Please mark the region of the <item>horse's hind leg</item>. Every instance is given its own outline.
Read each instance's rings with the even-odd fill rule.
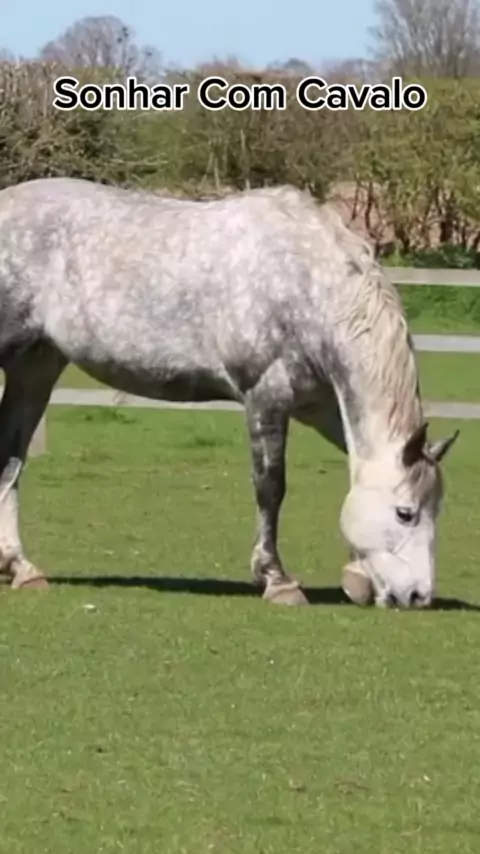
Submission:
[[[288,415],[280,409],[258,406],[251,400],[246,404],[247,422],[251,444],[253,468],[253,477],[257,506],[257,529],[251,564],[254,582],[265,587],[264,599],[280,604],[294,605],[308,603],[298,583],[285,572],[277,548],[279,514],[286,490],[285,459],[288,424]]]
[[[5,573],[10,577],[13,590],[25,586],[48,586],[42,574],[24,555],[19,533],[18,516],[18,482],[27,454],[31,438],[44,412],[54,385],[66,364],[62,356],[48,344],[38,344],[12,358],[4,367],[6,378],[5,390],[0,405],[0,572]]]

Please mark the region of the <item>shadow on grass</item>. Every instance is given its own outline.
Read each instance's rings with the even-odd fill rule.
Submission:
[[[104,575],[106,576],[49,576],[49,581],[52,585],[90,587],[143,588],[159,592],[188,593],[197,595],[260,598],[261,591],[248,582],[205,578],[129,576]],[[332,605],[345,604],[354,607],[340,587],[302,587],[310,605]],[[446,611],[457,610],[480,612],[480,605],[453,598],[436,598],[430,610]]]
[[[185,593],[212,596],[261,598],[261,590],[246,582],[225,579],[178,577],[113,576],[78,576],[74,577],[54,576],[48,576],[49,583],[53,585],[63,585],[95,587],[143,588],[162,592]],[[341,588],[332,587],[314,588],[302,587],[303,591],[311,604],[351,604]]]
[[[431,610],[450,611],[454,610],[457,611],[467,611],[480,612],[480,605],[453,598],[437,598],[432,605]]]

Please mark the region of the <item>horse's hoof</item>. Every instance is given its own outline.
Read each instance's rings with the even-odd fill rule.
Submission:
[[[363,570],[359,562],[353,562],[345,565],[342,576],[342,586],[345,593],[350,600],[355,604],[361,606],[366,606],[372,604],[374,597],[374,592],[372,584],[370,580]]]
[[[268,583],[262,598],[270,603],[275,604],[292,606],[305,605],[309,604],[307,599],[297,582],[275,582]]]
[[[37,577],[28,578],[22,581],[15,583],[15,579],[10,586],[12,590],[30,589],[39,590],[44,590],[49,589],[49,584],[47,580],[44,576],[35,576]]]

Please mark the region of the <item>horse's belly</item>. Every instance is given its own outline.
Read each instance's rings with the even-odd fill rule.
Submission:
[[[170,371],[167,376],[162,370],[134,370],[114,364],[94,364],[82,360],[76,364],[89,375],[98,381],[128,394],[173,402],[204,402],[214,400],[238,400],[237,392],[227,378],[205,368],[198,368],[187,371]]]

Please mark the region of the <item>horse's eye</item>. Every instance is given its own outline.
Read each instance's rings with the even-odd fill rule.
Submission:
[[[411,524],[415,521],[416,517],[415,511],[410,508],[406,507],[396,507],[396,515],[399,522],[406,525]]]

